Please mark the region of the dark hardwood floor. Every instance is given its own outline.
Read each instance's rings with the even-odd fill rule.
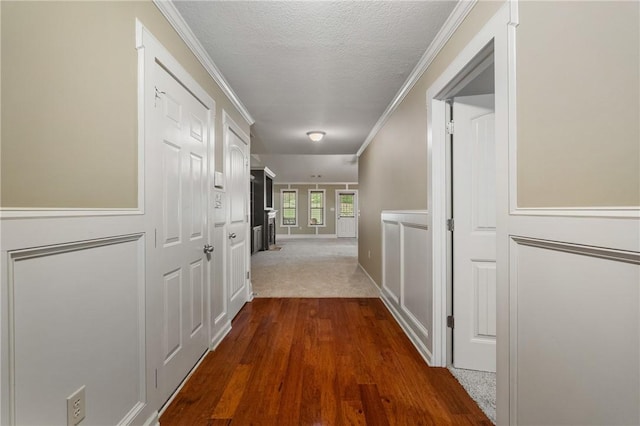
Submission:
[[[256,299],[244,307],[233,322],[232,330],[215,351],[208,355],[161,417],[161,425],[276,425],[280,426],[317,425],[487,425],[491,423],[446,368],[429,368],[379,299]]]

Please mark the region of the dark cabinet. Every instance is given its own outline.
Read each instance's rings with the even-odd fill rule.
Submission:
[[[275,223],[276,211],[274,210],[273,183],[275,175],[272,171],[265,167],[263,168],[251,168],[251,225],[253,230],[252,235],[252,252],[260,250],[267,250],[273,245],[275,245]]]

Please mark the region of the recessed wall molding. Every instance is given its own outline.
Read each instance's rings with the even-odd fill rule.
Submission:
[[[41,413],[29,409],[29,402],[49,407],[53,398],[64,398],[69,390],[55,380],[63,373],[74,380],[66,385],[87,385],[88,406],[100,399],[106,400],[111,410],[95,409],[89,414],[97,423],[130,424],[147,408],[145,329],[145,233],[112,236],[11,250],[6,253],[7,276],[3,278],[3,310],[6,309],[8,321],[6,325],[7,340],[3,342],[3,389],[22,389],[21,393],[9,392],[8,401],[3,400],[3,415],[8,415],[7,424],[44,421]],[[60,348],[50,344],[53,340],[61,346],[77,344],[64,330],[77,320],[81,321],[72,334],[82,341],[84,347],[90,346],[86,353],[70,353],[60,358]],[[127,373],[124,381],[113,382],[105,381],[104,375],[123,373]],[[89,368],[88,358],[100,364],[100,369]],[[105,352],[106,348],[119,354],[120,359],[115,359]],[[42,377],[49,377],[45,386],[40,382]],[[113,308],[117,308],[119,314],[113,318]],[[49,421],[62,422],[62,418],[58,417]],[[111,308],[98,309],[102,303]],[[36,347],[37,355],[28,355]]]
[[[382,244],[382,275],[381,298],[398,321],[402,328],[428,364],[432,366],[433,334],[433,287],[431,277],[431,263],[428,256],[431,234],[429,228],[429,215],[427,211],[421,210],[412,211],[385,211],[381,212]]]

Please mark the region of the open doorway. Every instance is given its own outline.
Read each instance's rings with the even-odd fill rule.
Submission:
[[[432,196],[432,209],[434,213],[434,247],[442,247],[443,253],[440,263],[434,261],[434,266],[441,265],[445,284],[442,289],[445,302],[440,307],[446,322],[441,323],[441,343],[438,365],[449,367],[451,371],[491,419],[495,421],[496,393],[496,348],[497,286],[496,275],[497,219],[496,116],[494,45],[490,42],[482,48],[443,84],[432,100],[433,133],[440,129],[444,130],[438,140],[439,145],[432,153],[440,151],[440,164],[432,157],[432,166],[441,176],[441,192]],[[442,214],[446,229],[437,233],[437,212]]]

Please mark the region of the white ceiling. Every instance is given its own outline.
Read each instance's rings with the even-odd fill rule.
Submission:
[[[252,130],[252,153],[275,155],[343,155],[356,153],[379,118],[403,84],[455,6],[455,1],[196,1],[174,0],[175,6],[200,42],[255,120]],[[319,143],[311,143],[305,134],[310,130],[321,130],[327,133],[325,139]]]
[[[278,183],[321,183],[336,182],[349,183],[358,181],[357,156],[353,154],[345,155],[313,155],[265,154],[253,154],[251,160],[251,167],[269,167],[276,175],[274,181]]]

